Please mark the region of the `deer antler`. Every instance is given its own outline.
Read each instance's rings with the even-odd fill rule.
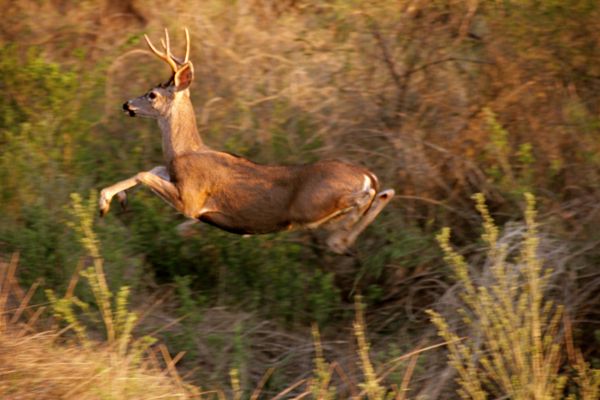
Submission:
[[[185,56],[183,60],[180,58],[174,55],[170,52],[170,46],[168,33],[165,34],[166,38],[166,45],[165,40],[161,39],[161,44],[163,48],[167,53],[168,56],[172,59],[180,66],[188,62],[189,60],[190,45],[190,41],[189,32],[187,28],[183,28],[186,36],[186,51]]]
[[[157,49],[152,43],[147,35],[144,35],[145,40],[153,53],[157,56],[164,61],[168,63],[174,73],[178,71],[179,67],[189,62],[190,43],[189,32],[187,28],[184,28],[186,37],[186,52],[183,61],[178,57],[174,56],[171,52],[170,45],[170,40],[168,31],[165,27],[165,40],[161,39],[161,44],[164,50],[164,52]]]
[[[184,61],[184,63],[190,62],[189,61],[190,45],[190,41],[189,32],[187,28],[184,28],[185,33],[186,37],[186,51]]]

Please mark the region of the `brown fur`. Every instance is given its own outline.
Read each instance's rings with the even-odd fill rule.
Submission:
[[[323,161],[312,164],[296,166],[277,166],[256,164],[246,159],[221,152],[207,150],[185,154],[174,158],[169,168],[170,179],[178,189],[183,203],[186,207],[184,214],[194,218],[201,218],[203,209],[212,214],[203,219],[225,230],[240,233],[267,233],[304,226],[324,218],[338,210],[352,207],[353,196],[362,190],[364,175],[369,172],[365,169],[337,161]]]

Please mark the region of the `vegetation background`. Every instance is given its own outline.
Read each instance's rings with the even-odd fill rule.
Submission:
[[[600,3],[596,0],[326,0],[128,0],[124,1],[4,0],[0,25],[0,266],[0,358],[7,367],[0,376],[2,398],[72,398],[144,398],[162,384],[174,397],[289,398],[456,398],[457,393],[466,398],[597,398],[600,357],[600,231]],[[143,33],[155,39],[168,27],[176,45],[183,43],[183,26],[191,31],[195,80],[191,92],[202,134],[208,145],[266,163],[298,163],[336,157],[369,166],[398,196],[360,238],[352,256],[330,255],[311,233],[291,233],[243,238],[202,225],[192,237],[180,238],[173,229],[184,219],[146,189],[135,189],[126,212],[114,207],[103,221],[95,217],[94,195],[105,186],[161,163],[160,132],[154,121],[125,118],[120,104],[168,78],[168,69],[144,50]],[[516,343],[534,367],[498,376],[515,386],[497,385],[485,362],[487,356],[509,352],[517,347],[494,345],[494,341]],[[496,307],[483,306],[486,288],[474,296],[469,287],[490,288],[492,305],[504,304],[506,315],[530,315],[522,319],[486,324],[481,312],[494,313]],[[541,376],[552,376],[551,392],[530,392],[523,388]],[[517,325],[543,341],[501,338]],[[533,220],[523,194],[532,193],[537,200],[537,226]],[[445,342],[467,341],[464,346],[422,350],[439,343],[438,328]],[[453,238],[436,243],[436,233],[451,225]],[[90,368],[75,381],[69,362]],[[124,375],[139,383],[141,374],[151,383],[118,386]],[[548,354],[549,371],[540,373],[539,355]],[[485,195],[487,207],[472,201],[475,192]],[[31,366],[45,359],[48,368],[39,371]],[[89,343],[103,343],[100,356]],[[488,361],[495,365],[510,365],[513,361]],[[493,225],[502,228],[492,241]]]

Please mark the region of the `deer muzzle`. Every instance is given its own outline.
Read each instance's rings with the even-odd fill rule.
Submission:
[[[129,102],[125,102],[123,105],[123,108],[124,112],[128,113],[130,117],[135,117],[136,115],[135,110],[131,108]]]

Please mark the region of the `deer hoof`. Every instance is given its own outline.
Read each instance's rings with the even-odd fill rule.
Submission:
[[[382,200],[384,201],[388,201],[392,199],[394,197],[395,193],[396,192],[392,189],[388,189],[378,193],[378,197]]]
[[[128,200],[127,195],[125,191],[122,191],[117,193],[117,196],[122,209],[125,210],[127,209],[128,204]]]
[[[100,217],[104,217],[108,212],[110,207],[110,201],[111,199],[103,189],[100,194],[99,203],[99,211]]]
[[[327,239],[326,243],[329,249],[335,253],[339,255],[345,255],[349,247],[347,238],[337,235],[333,235]]]

